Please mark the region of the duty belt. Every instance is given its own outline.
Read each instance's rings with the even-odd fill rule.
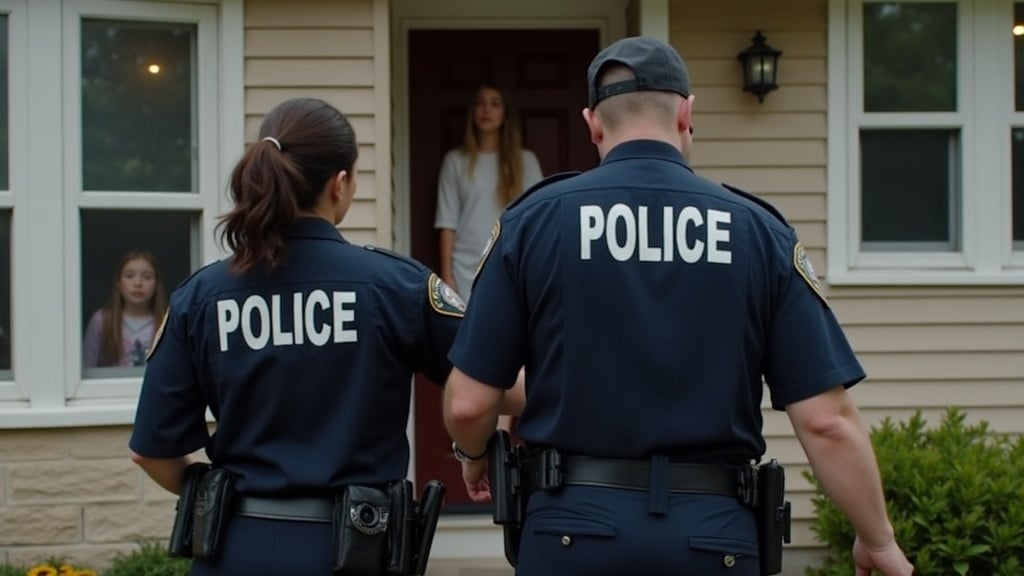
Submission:
[[[235,515],[267,519],[328,523],[332,521],[334,498],[273,498],[239,495],[236,502]]]
[[[527,460],[522,470],[524,487],[527,493],[537,490],[552,490],[567,485],[577,485],[638,490],[648,490],[651,474],[651,463],[647,460],[614,459],[575,455],[564,455],[553,449],[547,449]],[[751,467],[732,468],[705,464],[672,462],[668,464],[668,492],[673,493],[692,493],[718,495],[736,498],[750,506],[756,506],[756,475]]]

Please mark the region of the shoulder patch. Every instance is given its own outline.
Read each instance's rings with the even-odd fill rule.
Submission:
[[[753,194],[723,183],[721,185],[728,190],[752,201],[756,203],[765,209],[783,223],[787,226],[789,226],[788,222],[782,214],[772,205],[763,199]]]
[[[534,192],[552,183],[579,175],[582,172],[576,171],[568,171],[566,172],[556,173],[549,176],[536,183],[521,194],[508,205],[507,210],[517,205],[521,202],[521,201]]]
[[[152,344],[146,354],[145,359],[148,362],[161,340],[164,333],[169,316],[170,308],[168,307],[165,312],[161,321],[154,335]]]
[[[465,304],[456,292],[450,287],[442,281],[440,277],[431,272],[427,282],[428,300],[431,306],[437,313],[460,318],[464,316],[465,308]]]
[[[828,302],[826,298],[820,281],[816,275],[806,251],[800,242],[797,242],[794,247],[793,258],[794,268],[826,306],[828,306]]]
[[[495,222],[490,235],[485,245],[473,277],[473,284],[475,285],[476,278],[482,269],[484,264],[496,243],[501,231],[501,226],[500,217]]]

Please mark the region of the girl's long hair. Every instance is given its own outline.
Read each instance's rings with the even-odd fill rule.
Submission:
[[[149,303],[149,308],[155,323],[161,322],[168,305],[168,296],[163,284],[159,266],[154,255],[149,252],[136,250],[127,252],[121,260],[114,278],[112,289],[107,303],[102,310],[103,330],[101,339],[100,366],[115,366],[119,365],[122,352],[122,327],[124,311],[124,299],[121,292],[120,280],[126,265],[131,261],[138,259],[146,260],[153,268],[155,284],[154,293]]]
[[[494,86],[485,84],[477,89],[467,111],[466,124],[462,148],[463,153],[468,156],[467,175],[472,175],[480,150],[479,137],[474,120],[475,102],[481,91],[488,88],[496,90],[501,94],[504,110],[504,117],[499,136],[498,165],[499,178],[496,192],[500,206],[505,207],[523,191],[523,174],[522,145],[518,117],[513,108],[507,93],[503,90]]]
[[[294,223],[301,212],[313,209],[329,180],[343,170],[352,178],[357,177],[352,172],[358,153],[354,131],[348,119],[338,110],[323,100],[308,98],[297,98],[283,101],[269,112],[260,127],[258,140],[250,146],[233,170],[231,181],[231,194],[235,207],[219,219],[220,238],[233,252],[232,270],[241,274],[262,265],[268,271],[273,270],[285,256],[287,231]]]

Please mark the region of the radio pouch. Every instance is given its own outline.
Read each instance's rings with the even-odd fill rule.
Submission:
[[[176,510],[168,547],[168,554],[174,557],[192,558],[193,517],[194,508],[200,480],[212,467],[207,463],[192,463],[185,469],[182,489],[176,506]]]
[[[385,573],[389,560],[387,556],[389,524],[392,511],[392,500],[388,492],[373,487],[350,485],[336,497],[333,520],[334,564],[334,572],[340,576],[379,576]]]
[[[222,468],[213,468],[202,477],[198,484],[194,506],[192,537],[192,556],[198,559],[215,560],[220,550],[228,518],[232,512],[233,498],[233,480],[228,471]]]

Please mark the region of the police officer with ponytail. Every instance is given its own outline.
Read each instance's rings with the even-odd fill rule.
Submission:
[[[182,538],[193,542],[178,554],[195,556],[190,573],[196,576],[305,575],[411,573],[408,559],[425,535],[403,533],[404,514],[423,512],[424,503],[406,510],[410,495],[399,493],[410,463],[406,432],[412,375],[418,371],[442,385],[451,369],[447,354],[464,311],[457,294],[428,269],[408,258],[348,242],[336,228],[351,207],[357,184],[357,145],[352,126],[341,112],[321,100],[301,98],[285,101],[269,112],[254,143],[234,168],[230,187],[235,206],[220,221],[221,237],[234,255],[199,270],[177,288],[149,355],[130,444],[133,460],[164,489],[181,494],[193,461],[188,456],[203,448],[211,466],[193,494],[184,494],[178,505],[194,515]],[[208,408],[216,423],[212,435],[205,416]]]

